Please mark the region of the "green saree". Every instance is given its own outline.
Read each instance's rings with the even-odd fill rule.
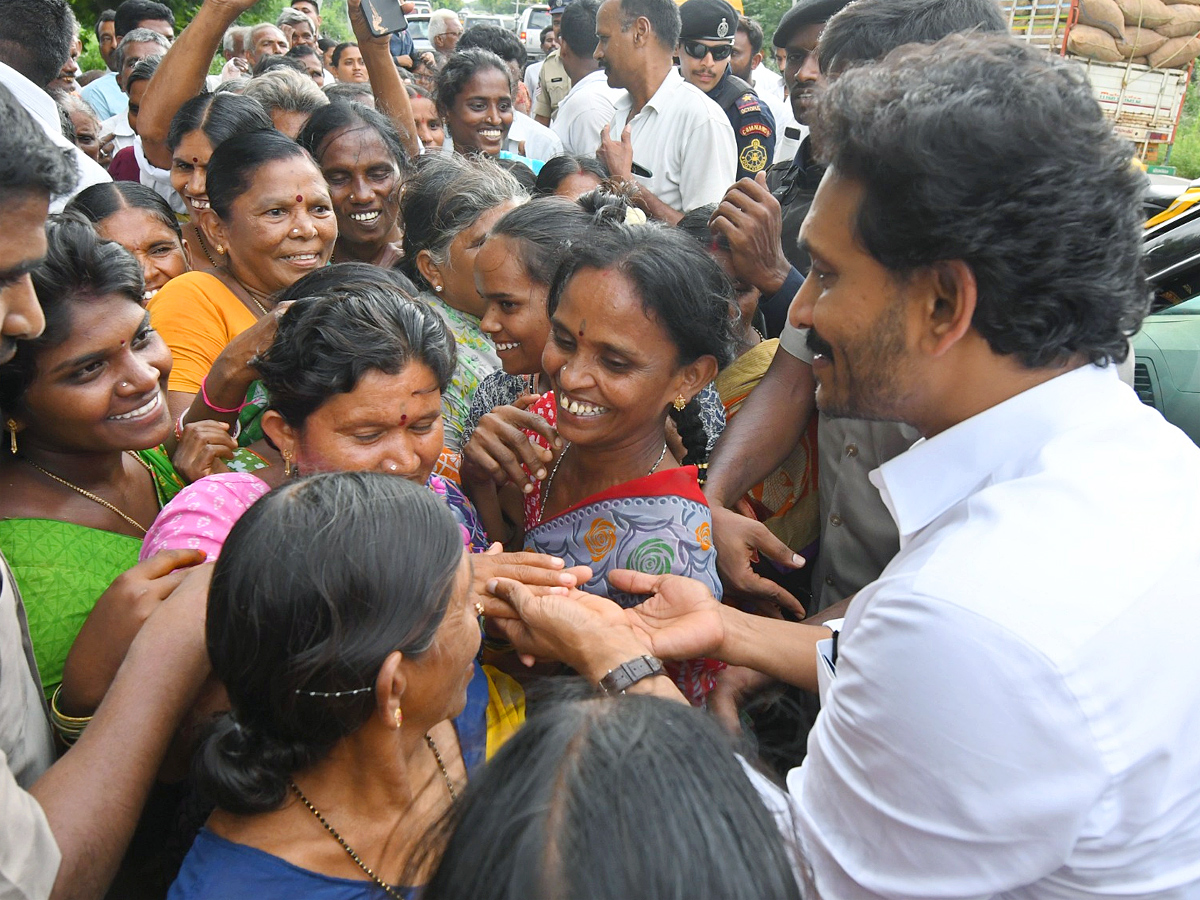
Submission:
[[[61,682],[65,658],[94,604],[116,577],[137,564],[142,539],[55,520],[30,518],[0,520],[0,548],[9,562],[26,607],[30,635],[41,680],[47,699]],[[158,448],[137,453],[152,468],[160,508],[184,487],[165,452]]]

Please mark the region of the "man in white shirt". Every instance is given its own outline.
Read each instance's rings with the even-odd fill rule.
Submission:
[[[613,122],[603,134],[598,157],[606,163],[613,176],[638,185],[638,204],[654,217],[674,225],[691,209],[719,201],[736,176],[737,154],[733,130],[721,108],[696,87],[685,82],[672,62],[681,27],[680,16],[674,0],[606,0],[598,11],[596,31],[598,42],[594,55],[604,69],[611,87],[625,89],[625,96],[616,101]]]
[[[1075,64],[1004,36],[954,36],[931,46],[912,47],[841,75],[821,99],[813,130],[829,165],[801,234],[814,263],[792,313],[809,331],[819,406],[827,415],[905,421],[924,439],[870,474],[900,532],[901,550],[884,571],[852,600],[834,652],[836,668],[801,767],[788,776],[796,833],[818,896],[833,898],[1200,898],[1200,681],[1195,678],[1195,640],[1200,624],[1200,449],[1119,381],[1115,368],[1147,309],[1140,236],[1143,182]],[[816,679],[813,641],[824,629],[749,615],[717,603],[694,580],[629,573],[609,575],[615,588],[657,595],[623,614],[599,600],[570,620],[579,603],[498,587],[539,635],[539,654],[553,647],[591,678],[647,652],[678,658],[712,655],[810,687]],[[681,699],[668,678],[642,680],[641,690]],[[529,651],[522,629],[506,629]]]
[[[64,136],[57,105],[44,88],[56,77],[68,57],[73,35],[73,17],[65,0],[0,0],[0,22],[4,23],[0,33],[0,82],[42,128],[52,142],[74,155],[77,181],[72,190],[54,197],[51,211],[60,211],[72,195],[93,184],[111,180],[106,171]]]
[[[596,16],[602,0],[577,0],[563,12],[560,28],[559,55],[572,83],[572,87],[560,104],[551,128],[560,139],[566,152],[575,155],[594,156],[599,148],[601,131],[613,120],[616,101],[622,97],[622,92],[610,87],[606,75],[593,56],[596,46]]]
[[[167,48],[174,39],[174,14],[169,8],[152,0],[123,0],[115,12],[113,21],[114,53],[126,35],[135,30],[146,29],[159,35],[167,42],[163,46]],[[119,54],[112,60],[105,59],[112,71],[97,79],[83,89],[83,96],[96,111],[100,119],[104,120],[127,110],[127,98],[123,89],[121,58]]]

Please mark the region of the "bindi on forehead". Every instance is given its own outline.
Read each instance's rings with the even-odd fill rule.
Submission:
[[[583,319],[580,324],[578,335],[580,338],[584,337],[586,328],[586,319]]]
[[[298,194],[295,199],[297,203],[303,203],[304,199],[303,195]]]

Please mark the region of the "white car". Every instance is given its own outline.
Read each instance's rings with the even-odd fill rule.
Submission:
[[[541,59],[545,56],[541,48],[540,37],[542,30],[552,24],[552,20],[549,6],[545,5],[530,6],[523,11],[518,19],[516,31],[527,52],[528,60],[533,61]]]
[[[415,52],[433,51],[433,46],[429,38],[429,31],[430,15],[426,13],[419,14],[415,12],[406,16],[408,23],[408,32],[413,42]]]

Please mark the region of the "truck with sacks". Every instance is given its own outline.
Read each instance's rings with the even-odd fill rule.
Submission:
[[[1149,166],[1167,165],[1195,58],[1200,55],[1200,0],[999,0],[1013,35],[1054,53],[1074,58],[1085,66],[1097,100],[1117,131],[1135,144],[1138,158]]]

